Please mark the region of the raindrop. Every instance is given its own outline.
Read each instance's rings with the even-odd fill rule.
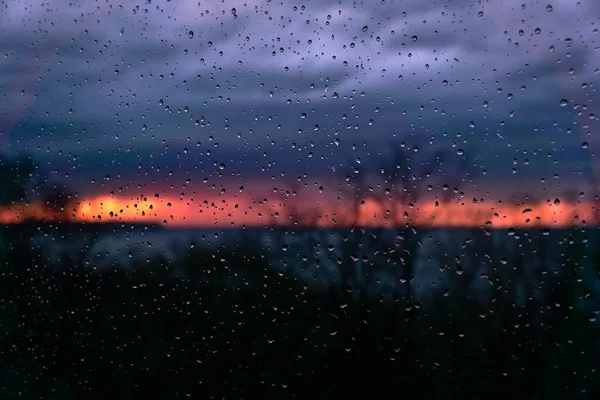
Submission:
[[[477,15],[479,16],[477,17],[481,17],[485,14],[484,13],[483,11],[479,11]]]
[[[568,101],[565,99],[561,99],[560,102],[560,106],[563,107],[564,107],[568,105]]]
[[[188,36],[191,40],[194,36],[194,32],[193,31],[190,31],[188,32]]]
[[[553,9],[552,5],[547,5],[546,7],[546,11],[548,12],[552,12],[553,10]]]
[[[366,25],[362,27],[362,32],[366,32],[368,30],[368,26]]]
[[[418,39],[419,38],[415,35],[414,34],[411,38],[412,43],[413,42],[416,42]]]

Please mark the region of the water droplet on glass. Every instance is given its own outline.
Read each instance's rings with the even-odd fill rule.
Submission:
[[[552,5],[547,5],[546,7],[546,11],[548,12],[552,12],[553,10],[553,9]]]
[[[484,13],[483,11],[479,11],[477,15],[479,16],[477,17],[481,17],[485,14]]]
[[[560,106],[563,107],[564,107],[568,105],[568,101],[565,99],[561,99],[560,102]]]
[[[419,38],[415,35],[414,34],[411,38],[412,43],[413,42],[416,42],[418,39]]]
[[[188,36],[191,40],[194,36],[194,32],[193,31],[190,31],[188,32]]]
[[[362,32],[366,32],[368,30],[368,26],[366,25],[362,27]]]

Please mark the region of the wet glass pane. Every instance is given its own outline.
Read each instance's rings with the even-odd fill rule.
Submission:
[[[13,399],[275,398],[349,398],[371,396],[479,399],[497,395],[528,399],[595,398],[600,392],[600,326],[598,321],[600,281],[598,96],[600,3],[596,1],[450,0],[303,1],[239,0],[42,1],[0,0],[0,398]]]

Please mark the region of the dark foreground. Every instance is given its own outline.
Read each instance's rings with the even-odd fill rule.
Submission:
[[[577,246],[556,263],[564,268],[546,271],[553,277],[515,303],[514,282],[495,282],[492,296],[486,301],[477,300],[456,287],[423,303],[413,299],[408,275],[406,292],[392,294],[388,298],[367,296],[340,285],[324,291],[285,273],[271,269],[260,248],[242,248],[216,254],[196,248],[183,258],[183,266],[197,272],[174,278],[175,265],[164,259],[154,259],[133,270],[93,271],[93,255],[83,249],[77,258],[59,268],[46,268],[43,256],[24,244],[29,231],[16,227],[2,231],[4,246],[0,253],[0,397],[7,399],[281,398],[355,398],[361,396],[480,399],[501,396],[529,399],[595,398],[600,392],[598,331],[593,312],[580,308],[580,302],[597,296],[575,273],[590,244]]]

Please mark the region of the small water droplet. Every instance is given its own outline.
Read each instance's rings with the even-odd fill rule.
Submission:
[[[366,25],[362,27],[362,32],[367,32],[368,28],[368,26]]]
[[[568,105],[568,101],[565,99],[561,99],[560,102],[560,106],[563,107],[564,107]]]

